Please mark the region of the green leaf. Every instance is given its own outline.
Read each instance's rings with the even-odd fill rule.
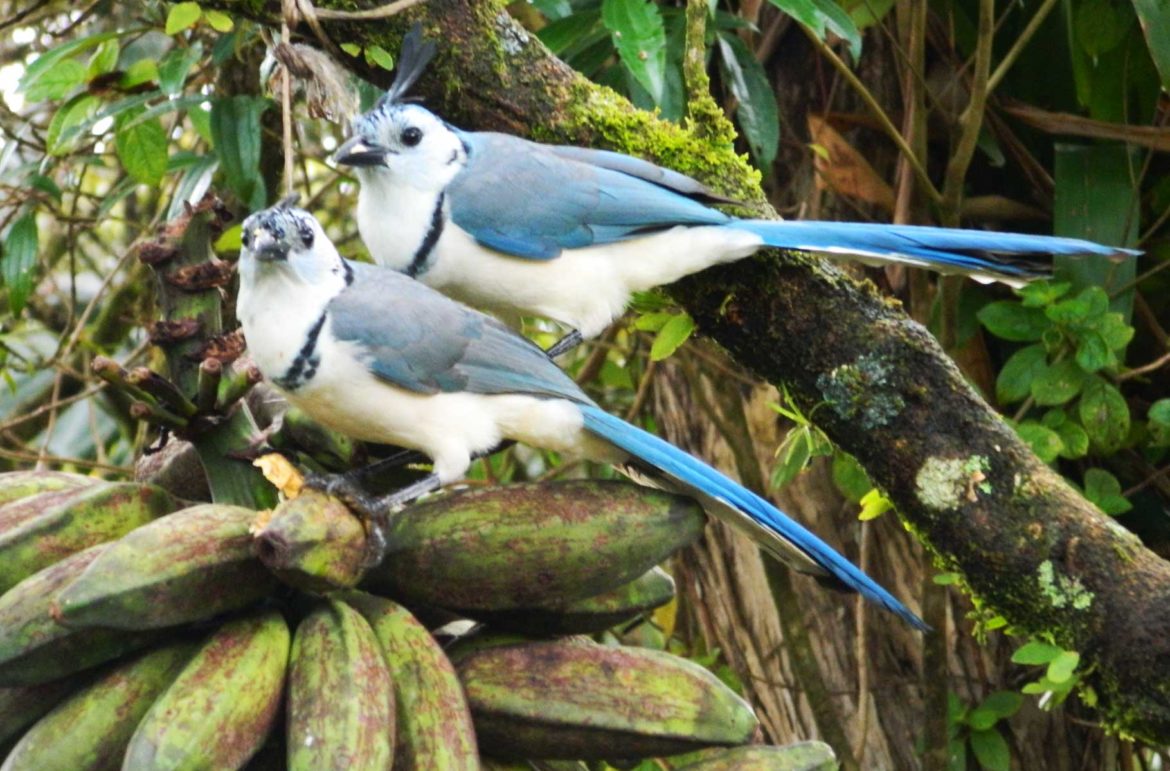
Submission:
[[[261,143],[260,117],[270,104],[268,99],[247,95],[236,95],[230,97],[215,99],[212,104],[210,127],[215,150],[228,185],[249,209],[255,210],[263,207],[266,199],[266,187],[259,170]]]
[[[171,6],[165,25],[165,34],[173,35],[189,28],[196,24],[202,15],[202,10],[197,2],[182,2]]]
[[[27,211],[13,223],[4,239],[2,260],[0,260],[0,274],[7,289],[9,306],[14,316],[22,310],[33,287],[38,248],[38,232],[34,211]]]
[[[833,454],[832,467],[832,475],[835,485],[840,493],[850,501],[859,502],[863,496],[874,487],[865,470],[853,456],[842,451],[838,451]]]
[[[1107,453],[1113,452],[1120,448],[1129,433],[1130,419],[1128,404],[1115,386],[1096,376],[1091,376],[1090,382],[1084,387],[1078,408],[1078,413],[1082,424],[1088,434],[1092,444]]]
[[[1134,328],[1127,323],[1121,313],[1111,312],[1103,315],[1096,325],[1094,331],[1101,336],[1108,348],[1112,351],[1118,351],[1124,348],[1132,339],[1135,332]]]
[[[1042,309],[1034,308],[1027,308],[1016,302],[1010,301],[997,301],[984,306],[977,314],[980,321],[991,333],[1003,339],[1014,341],[1029,342],[1039,340],[1050,324]]]
[[[389,71],[394,70],[394,60],[392,55],[382,47],[377,45],[370,45],[365,50],[365,56],[367,61]]]
[[[1047,318],[1054,323],[1075,328],[1080,327],[1095,320],[1108,311],[1109,305],[1108,297],[1100,287],[1095,286],[1087,288],[1075,297],[1059,301],[1048,307],[1045,311]]]
[[[650,357],[651,361],[659,361],[667,358],[675,352],[691,335],[696,327],[693,319],[687,314],[681,313],[674,316],[660,329],[651,346]]]
[[[231,17],[227,14],[217,10],[207,9],[204,13],[204,17],[208,24],[216,31],[222,33],[230,32],[234,27],[234,23]]]
[[[994,729],[972,731],[969,740],[973,753],[981,768],[987,771],[1010,771],[1011,763],[1010,750],[1006,741],[1000,733]]]
[[[1059,435],[1051,429],[1033,421],[1025,421],[1016,426],[1017,432],[1023,441],[1029,445],[1034,453],[1045,463],[1051,463],[1058,457],[1064,448]]]
[[[1063,648],[1038,640],[1032,640],[1012,653],[1011,662],[1024,665],[1047,665],[1063,652]]]
[[[151,59],[140,59],[128,67],[119,81],[119,86],[126,89],[130,89],[143,84],[152,83],[159,78],[158,67],[155,61]]]
[[[1133,0],[1133,5],[1140,21],[1150,54],[1158,71],[1163,91],[1170,92],[1170,35],[1164,34],[1170,27],[1170,5],[1163,0]]]
[[[957,585],[961,577],[961,574],[954,572],[945,572],[932,576],[932,581],[935,585],[944,586]]]
[[[1086,372],[1093,372],[1118,365],[1118,359],[1102,336],[1094,330],[1083,333],[1078,343],[1075,359],[1078,366]]]
[[[860,504],[862,508],[857,518],[861,521],[868,521],[877,518],[894,507],[892,501],[875,488],[861,498]]]
[[[1088,434],[1081,425],[1072,420],[1066,420],[1053,428],[1059,436],[1063,446],[1059,454],[1062,458],[1073,459],[1085,456],[1088,452],[1090,444]]]
[[[59,203],[62,201],[62,191],[55,181],[51,177],[41,174],[31,174],[28,178],[28,183],[30,187],[40,191]]]
[[[665,96],[666,42],[664,22],[658,6],[647,0],[602,0],[602,22],[611,33],[613,42],[623,64],[635,79],[650,95],[657,105]]]
[[[38,78],[23,92],[25,97],[28,102],[53,101],[60,100],[86,81],[86,67],[75,59],[65,59]]]
[[[832,0],[769,0],[772,4],[792,17],[815,34],[821,40],[826,40],[826,30],[847,41],[851,55],[855,62],[860,56],[862,45],[860,32],[848,14]]]
[[[1017,289],[1016,293],[1020,296],[1022,305],[1026,307],[1041,307],[1051,304],[1064,295],[1071,289],[1071,282],[1055,282],[1043,280],[1029,283]]]
[[[39,101],[51,97],[35,95],[41,78],[55,75],[58,67],[66,60],[81,52],[99,45],[120,35],[119,31],[111,31],[67,42],[45,52],[26,66],[17,87],[25,96],[28,101]],[[84,81],[84,68],[80,76]]]
[[[637,330],[656,332],[662,329],[676,314],[671,312],[649,312],[641,315],[634,321],[634,326]]]
[[[158,64],[158,71],[157,76],[160,88],[166,95],[175,95],[182,91],[187,77],[192,67],[201,58],[203,49],[201,42],[196,42],[188,47],[177,47],[168,52]]]
[[[1060,405],[1069,401],[1081,391],[1086,379],[1086,374],[1074,360],[1065,359],[1042,369],[1031,383],[1031,393],[1038,405],[1045,406]]]
[[[87,67],[86,78],[91,79],[97,76],[113,71],[116,67],[120,50],[119,42],[115,39],[105,41],[99,45],[97,49],[91,56]]]
[[[46,135],[46,151],[51,156],[61,156],[67,154],[72,148],[77,136],[72,130],[91,118],[96,112],[99,106],[98,98],[86,93],[82,93],[71,99],[59,108],[51,120]]]
[[[361,46],[355,43],[349,42],[340,43],[341,50],[352,57],[356,57],[362,52]]]
[[[1151,435],[1157,445],[1162,446],[1170,445],[1170,398],[1164,398],[1156,401],[1151,405],[1147,414],[1148,428]]]
[[[1008,404],[1022,400],[1031,393],[1031,383],[1047,369],[1047,354],[1043,344],[1033,344],[1017,350],[1005,363],[996,379],[996,399],[1001,404]]]
[[[1085,497],[1096,505],[1105,513],[1111,515],[1121,514],[1131,509],[1132,505],[1121,493],[1121,484],[1114,475],[1108,471],[1100,468],[1091,468],[1085,471],[1084,480],[1084,491]]]
[[[810,426],[804,425],[795,427],[789,431],[777,449],[776,454],[777,462],[773,469],[771,481],[773,487],[779,488],[791,481],[804,469],[811,457]]]
[[[717,37],[723,67],[732,91],[739,103],[736,109],[736,117],[758,167],[764,170],[769,169],[776,155],[780,137],[779,114],[774,90],[763,67],[753,53],[739,36],[733,33],[724,33]]]
[[[121,114],[115,122],[115,148],[120,161],[127,172],[136,182],[153,186],[159,183],[165,173],[168,159],[168,146],[166,132],[157,118],[139,122],[134,120],[139,111],[128,111]]]
[[[1075,12],[1074,27],[1077,42],[1089,57],[1094,58],[1114,49],[1121,43],[1133,22],[1133,14],[1127,6],[1107,0],[1081,0]]]
[[[1047,679],[1058,684],[1066,683],[1073,675],[1080,661],[1080,654],[1075,651],[1062,650],[1049,664],[1046,673]]]
[[[990,711],[1000,719],[1010,717],[1018,711],[1023,703],[1023,696],[1017,691],[996,691],[989,695],[978,708]]]

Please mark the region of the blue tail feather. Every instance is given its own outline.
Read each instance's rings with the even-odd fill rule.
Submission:
[[[816,536],[759,496],[734,482],[706,464],[672,445],[592,405],[582,405],[585,428],[640,460],[697,491],[726,503],[760,526],[774,533],[800,550],[806,556],[847,587],[896,614],[916,628],[927,632],[929,627],[898,600]]]
[[[1136,251],[1107,246],[1078,239],[987,231],[884,224],[798,221],[736,220],[727,226],[756,234],[770,247],[856,255],[898,262],[922,262],[936,269],[1024,280],[1050,275],[1052,255],[1094,255],[1115,258],[1141,253]]]

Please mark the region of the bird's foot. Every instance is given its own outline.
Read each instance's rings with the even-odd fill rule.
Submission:
[[[547,356],[551,359],[561,355],[576,347],[585,340],[579,330],[574,329],[546,351]]]
[[[381,563],[385,555],[387,544],[385,532],[392,516],[422,495],[437,490],[441,485],[439,477],[432,473],[407,486],[383,496],[368,501],[369,505],[365,514],[367,526],[367,540],[363,563],[366,568],[371,568]]]
[[[304,486],[338,499],[356,514],[368,521],[376,516],[378,499],[368,493],[360,481],[362,476],[360,470],[339,474],[308,474],[304,480]]]

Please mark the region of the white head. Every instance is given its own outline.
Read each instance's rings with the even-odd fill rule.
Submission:
[[[420,105],[384,98],[375,107],[354,121],[349,139],[338,148],[335,157],[337,163],[354,166],[364,182],[367,175],[388,175],[397,185],[407,185],[422,190],[442,190],[466,164],[467,150],[457,131],[434,114]]]
[[[284,200],[272,207],[252,214],[242,223],[240,271],[243,290],[254,290],[257,285],[273,280],[300,285],[316,294],[331,297],[344,289],[350,271],[314,216],[295,206],[296,196]]]

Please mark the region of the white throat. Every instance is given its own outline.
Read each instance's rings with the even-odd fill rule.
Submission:
[[[432,187],[420,188],[405,182],[397,175],[386,169],[358,169],[361,185],[358,199],[357,218],[360,235],[376,264],[402,272],[408,268],[424,248],[428,237],[436,223],[436,210],[439,206],[443,190]],[[446,219],[447,211],[439,211],[437,216]]]

